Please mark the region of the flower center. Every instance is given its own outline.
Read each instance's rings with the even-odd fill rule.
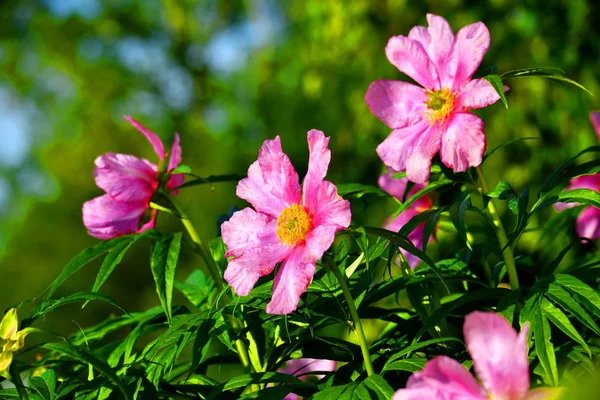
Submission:
[[[298,204],[292,204],[292,205],[284,209],[278,218],[277,223],[277,228],[276,232],[279,239],[287,245],[294,245],[304,240],[311,227],[311,218],[310,216],[304,207]]]
[[[427,91],[429,97],[429,101],[426,101],[427,108],[426,113],[428,115],[431,125],[444,122],[454,110],[455,95],[448,89],[444,88],[440,90],[431,92]]]

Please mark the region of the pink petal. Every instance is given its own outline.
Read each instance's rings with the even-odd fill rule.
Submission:
[[[459,363],[455,360],[451,358],[443,356],[439,356],[427,362],[423,370],[415,373],[408,379],[407,386],[408,389],[429,389],[446,395],[448,399],[477,400],[482,400],[487,399],[482,389],[473,376]]]
[[[425,110],[428,97],[422,88],[405,82],[388,80],[379,80],[372,83],[369,87],[365,97],[365,101],[371,112],[379,118],[386,125],[393,129],[402,128],[420,121]]]
[[[132,125],[142,133],[150,143],[160,160],[163,160],[165,157],[165,153],[164,146],[160,138],[156,134],[145,127],[140,123],[131,117],[126,115],[125,114],[124,118],[129,121]]]
[[[158,185],[156,178],[156,167],[148,161],[137,158],[133,156],[121,154],[107,153],[95,159],[96,166],[94,173],[96,184],[107,193],[117,200],[122,201],[148,202],[149,201]]]
[[[564,190],[589,189],[599,191],[600,189],[600,173],[592,175],[585,175],[577,177],[572,179],[569,184]],[[555,203],[554,206],[557,211],[561,211],[567,208],[574,207],[580,204],[572,201],[571,203]]]
[[[185,175],[183,174],[175,174],[170,176],[165,187],[167,189],[175,189],[179,187],[184,183],[185,179]],[[176,195],[180,192],[178,191],[172,191],[171,194]]]
[[[333,227],[337,230],[343,229],[349,227],[351,215],[349,202],[341,198],[338,194],[335,185],[328,181],[324,181],[331,157],[331,153],[328,147],[329,138],[325,137],[322,131],[314,130],[310,130],[307,135],[309,151],[309,162],[307,174],[303,182],[302,188],[303,192],[303,204],[311,215],[313,227],[317,227],[321,225],[325,225]]]
[[[478,117],[469,113],[456,113],[451,118],[447,125],[447,129],[442,136],[441,143],[440,156],[443,163],[448,167],[457,172],[464,172],[467,168],[481,164],[483,155],[486,148],[486,140],[483,121]]]
[[[287,314],[296,310],[300,297],[306,290],[314,274],[316,266],[314,260],[306,259],[304,248],[297,246],[291,253],[279,269],[274,281],[272,300],[268,304],[266,310],[267,314]]]
[[[377,147],[377,153],[386,165],[397,171],[402,171],[406,170],[408,179],[413,182],[423,184],[429,179],[431,163],[432,158],[439,151],[441,132],[437,126],[430,126],[427,120],[422,122],[405,128],[394,130],[388,137],[388,138]]]
[[[491,105],[498,101],[501,98],[491,84],[486,79],[474,79],[467,83],[462,89],[455,101],[455,106],[457,110],[464,111],[476,108],[482,108]],[[505,87],[505,92],[509,88]]]
[[[169,172],[176,168],[182,161],[182,150],[180,144],[180,137],[178,133],[175,133],[174,141],[172,145],[171,150],[169,154],[169,162],[167,171]]]
[[[232,286],[236,294],[243,296],[248,295],[259,278],[270,273],[278,262],[282,261],[289,253],[287,246],[281,244],[276,234],[277,220],[269,216],[256,212],[250,208],[246,208],[234,213],[230,220],[222,224],[221,229],[223,240],[228,249],[224,257],[235,256],[229,262],[224,275],[225,280]]]
[[[334,241],[336,232],[340,230],[338,227],[330,225],[322,225],[315,228],[306,235],[305,242],[306,250],[312,259],[317,260],[321,258],[325,251],[329,249]]]
[[[420,388],[400,389],[396,391],[391,400],[454,400],[450,395],[443,392],[434,388],[424,387]]]
[[[418,26],[413,28],[408,35],[409,38],[421,43],[423,47],[435,66],[441,81],[442,87],[451,87],[453,76],[447,72],[447,60],[452,50],[454,42],[454,36],[451,28],[448,23],[444,18],[427,13],[428,28]]]
[[[440,84],[437,71],[432,61],[431,61],[422,45],[416,41],[404,36],[395,36],[389,40],[385,50],[388,60],[401,71],[413,79],[425,88],[433,91],[440,89]]]
[[[276,217],[280,215],[283,209],[294,203],[301,203],[301,192],[298,176],[286,154],[282,152],[279,135],[274,140],[265,140],[259,152],[258,160],[250,166],[247,177],[240,181],[237,187],[237,195],[252,204],[256,210]]]
[[[451,89],[456,92],[461,91],[464,86],[470,81],[480,64],[489,47],[490,41],[490,36],[488,28],[481,22],[477,22],[466,26],[459,30],[456,36],[452,53],[447,61],[449,70],[454,77],[454,83]]]
[[[594,111],[590,113],[589,117],[599,139],[600,139],[600,111]]]
[[[297,359],[292,359],[286,362],[285,366],[277,370],[277,372],[290,375],[297,376],[301,380],[305,381],[311,376],[310,372],[331,372],[335,370],[336,366],[336,361],[331,360],[308,358],[301,358]],[[321,379],[326,375],[320,374],[316,375],[317,379]]]
[[[154,226],[154,212],[150,221],[142,227],[138,229],[139,223],[147,208],[147,203],[141,202],[124,202],[113,199],[110,195],[103,195],[84,203],[83,208],[83,222],[91,236],[101,239],[108,239],[124,235],[143,231]]]
[[[581,212],[577,218],[576,223],[576,230],[579,237],[583,238],[587,238],[593,240],[600,238],[600,210],[593,206],[588,206]]]
[[[495,398],[520,399],[524,397],[529,388],[529,374],[527,352],[527,330],[526,326],[519,335],[504,317],[495,313],[475,311],[466,316],[463,331],[467,347],[473,359],[474,367],[478,377],[487,391]]]

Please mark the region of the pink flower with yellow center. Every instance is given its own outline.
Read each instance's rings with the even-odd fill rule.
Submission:
[[[390,217],[385,221],[383,226],[390,231],[398,232],[415,216],[431,208],[432,204],[432,200],[429,196],[425,195],[419,198],[390,222]],[[408,181],[407,177],[401,178],[393,178],[394,172],[390,172],[380,176],[378,182],[380,187],[385,191],[399,200],[403,200]],[[418,249],[423,250],[423,238],[425,226],[425,221],[416,227],[407,237]],[[411,268],[414,269],[421,259],[401,248],[399,250],[402,254]],[[406,199],[410,197],[426,186],[416,183],[407,194]],[[434,239],[430,236],[429,241]]]
[[[462,28],[455,37],[447,21],[443,17],[427,14],[428,28],[417,26],[410,31],[408,36],[395,36],[390,39],[386,48],[386,55],[389,61],[401,71],[416,81],[421,87],[401,81],[379,80],[371,84],[366,94],[365,101],[372,113],[393,130],[386,140],[378,146],[377,153],[385,164],[396,171],[406,171],[409,181],[424,184],[429,178],[432,159],[439,150],[441,162],[455,171],[464,172],[468,167],[480,165],[486,146],[483,120],[467,111],[494,104],[500,97],[489,82],[484,79],[471,79],[489,48],[490,36],[487,28],[481,21]]]
[[[83,221],[90,235],[100,239],[109,239],[128,234],[141,232],[154,227],[156,216],[156,210],[151,209],[149,204],[154,194],[159,187],[163,175],[175,169],[181,162],[181,150],[179,134],[175,134],[175,138],[170,152],[166,153],[162,142],[157,135],[129,116],[124,117],[143,134],[152,146],[158,158],[158,164],[153,164],[147,160],[124,154],[107,153],[95,159],[95,166],[94,174],[96,185],[107,193],[83,204]],[[180,186],[184,180],[184,175],[176,174],[169,177],[164,189],[172,190]]]
[[[271,273],[277,263],[281,263],[274,281],[272,298],[265,311],[271,314],[286,314],[296,310],[301,295],[307,288],[315,272],[316,262],[331,245],[337,232],[348,227],[351,219],[350,204],[338,195],[335,185],[325,179],[331,155],[328,145],[329,139],[319,130],[310,130],[307,135],[310,155],[307,175],[301,188],[298,176],[286,154],[282,152],[279,136],[272,140],[266,140],[261,147],[257,161],[250,166],[247,178],[240,181],[237,187],[237,195],[251,204],[254,208],[246,208],[237,212],[221,226],[222,238],[227,247],[226,257],[232,257],[229,261],[224,277],[238,295],[244,296],[248,295],[260,277]]]
[[[600,238],[600,209],[590,205],[584,208],[577,218],[576,223],[576,232],[579,237],[595,240]],[[592,175],[586,175],[577,177],[571,180],[569,185],[565,190],[588,189],[600,192],[600,173]],[[600,112],[590,112],[590,120],[599,138],[600,138]],[[578,203],[556,203],[555,207],[558,211],[579,205]]]
[[[527,334],[528,330],[527,323],[518,334],[505,318],[495,313],[475,311],[466,316],[463,331],[467,348],[473,359],[473,365],[480,382],[457,361],[449,357],[439,356],[427,362],[423,370],[415,373],[409,378],[405,389],[398,390],[391,400],[487,400],[491,399],[504,400],[555,400],[562,390],[556,388],[552,389],[545,388],[529,390],[530,382],[528,364]]]

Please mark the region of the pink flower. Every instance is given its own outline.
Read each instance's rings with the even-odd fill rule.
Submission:
[[[474,368],[481,384],[457,361],[449,357],[441,356],[428,361],[423,370],[412,375],[407,382],[407,388],[398,390],[392,400],[486,400],[490,399],[515,400],[548,400],[557,395],[560,389],[541,389],[529,390],[529,380],[527,339],[528,325],[524,326],[520,333],[516,332],[505,318],[495,313],[475,311],[466,316],[463,331],[467,347],[473,359]]]
[[[260,150],[258,160],[250,166],[247,178],[240,181],[237,187],[237,195],[250,203],[256,209],[246,208],[237,212],[221,226],[223,240],[227,247],[226,257],[231,257],[224,275],[225,280],[233,287],[235,294],[247,296],[259,278],[270,273],[277,263],[283,262],[275,277],[272,298],[265,311],[271,314],[286,314],[295,310],[301,295],[307,288],[315,272],[316,262],[331,245],[336,232],[349,226],[351,217],[350,204],[338,195],[335,185],[324,180],[331,156],[328,146],[329,139],[321,131],[312,130],[307,133],[310,153],[308,171],[301,188],[298,176],[286,154],[282,152],[279,135],[273,140],[266,140]]]
[[[326,375],[320,374],[313,374],[320,372],[331,372],[335,370],[336,366],[336,362],[332,360],[325,360],[309,358],[301,358],[299,359],[292,359],[287,362],[284,367],[280,368],[277,372],[298,377],[301,381],[306,381],[314,377],[321,379]],[[285,400],[295,400],[299,399],[299,396],[293,393],[290,393],[282,399]]]
[[[576,223],[576,231],[579,237],[595,240],[600,238],[600,209],[590,205],[584,208],[577,218]],[[565,190],[586,189],[590,189],[596,191],[600,191],[600,173],[592,175],[586,175],[577,177],[571,180],[569,185]],[[592,112],[590,115],[590,120],[599,138],[600,138],[600,112]],[[561,211],[567,208],[578,206],[578,203],[555,203],[555,207],[557,211]]]
[[[84,203],[83,208],[83,221],[90,235],[100,239],[109,239],[128,234],[142,232],[155,226],[156,210],[151,210],[149,204],[158,187],[165,172],[169,172],[176,168],[181,162],[181,151],[179,134],[175,134],[175,138],[170,153],[166,153],[162,142],[157,135],[129,116],[124,117],[145,136],[152,146],[159,159],[158,165],[153,164],[147,160],[124,154],[107,153],[95,159],[95,166],[94,175],[96,183],[106,194]],[[165,186],[166,189],[173,189],[178,187],[183,183],[184,175],[176,174],[170,177]],[[168,159],[168,165],[164,165]]]
[[[442,162],[449,168],[461,172],[472,166],[479,166],[486,147],[483,120],[467,111],[493,104],[500,98],[490,83],[484,79],[471,79],[489,48],[490,36],[487,28],[481,21],[462,28],[455,37],[448,23],[443,17],[427,14],[428,28],[417,26],[410,31],[408,36],[396,36],[391,38],[386,47],[386,55],[389,61],[401,71],[416,81],[421,87],[401,81],[379,80],[371,84],[366,94],[365,101],[372,113],[393,130],[389,137],[377,147],[377,151],[383,162],[394,170],[407,172],[408,179],[413,182],[424,184],[429,178],[432,159],[439,150]]]
[[[390,223],[390,217],[384,223],[384,227],[391,231],[397,232],[416,215],[431,208],[432,204],[431,198],[425,195],[418,199],[402,212]],[[401,179],[393,178],[394,172],[390,172],[379,177],[379,186],[388,193],[401,201],[403,200],[408,180],[406,177]],[[408,235],[408,239],[419,249],[423,250],[423,238],[425,223],[421,223]],[[399,249],[411,268],[414,269],[419,262],[419,258],[403,249]],[[417,192],[425,187],[425,185],[415,184],[408,193],[406,197],[408,199]],[[434,239],[430,237],[429,242]]]

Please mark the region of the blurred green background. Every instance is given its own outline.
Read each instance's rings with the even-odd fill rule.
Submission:
[[[281,134],[283,146],[302,177],[307,163],[306,131],[316,127],[330,136],[333,158],[328,179],[337,182],[374,184],[383,167],[374,150],[390,131],[366,108],[363,98],[368,85],[376,79],[406,79],[385,58],[384,49],[390,36],[407,33],[414,25],[426,25],[426,12],[444,16],[455,30],[474,21],[485,21],[491,33],[491,45],[480,70],[482,75],[495,66],[498,72],[537,66],[558,66],[597,95],[600,70],[600,12],[594,0],[538,1],[497,0],[480,1],[250,0],[228,1],[218,0],[11,0],[0,2],[0,301],[2,307],[37,297],[77,252],[98,242],[87,235],[81,220],[81,204],[103,193],[95,186],[92,174],[94,159],[107,151],[133,154],[154,160],[152,150],[144,138],[121,117],[129,113],[170,143],[174,132],[181,133],[184,161],[198,175],[245,173],[263,140]],[[588,121],[589,111],[600,106],[598,97],[539,78],[509,81],[508,111],[499,103],[479,112],[486,122],[489,149],[516,137],[537,137],[496,153],[484,165],[492,186],[502,177],[518,190],[539,184],[555,166],[598,140]],[[133,312],[159,304],[149,267],[148,242],[137,244],[105,285],[102,291]],[[206,241],[216,236],[218,216],[245,204],[235,197],[234,182],[187,189],[179,198]],[[78,329],[74,321],[83,325],[105,318],[112,309],[92,304],[84,312],[75,306],[50,325],[71,332]],[[368,208],[359,200],[353,207],[358,222],[379,226],[393,207],[380,200]],[[82,270],[64,285],[57,295],[91,289],[98,262]],[[176,278],[182,280],[202,263],[197,255],[183,251]],[[159,217],[159,230],[179,230],[178,222],[169,216]]]

